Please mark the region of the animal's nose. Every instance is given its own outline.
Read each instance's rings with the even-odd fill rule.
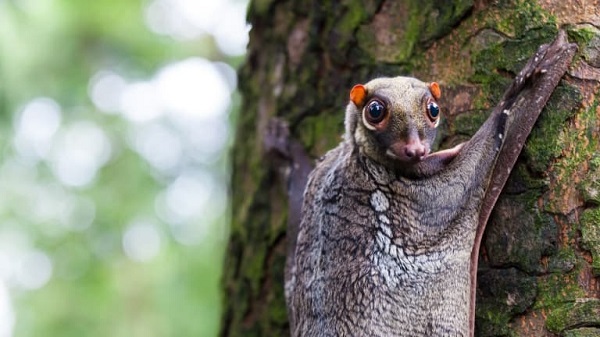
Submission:
[[[407,143],[404,150],[407,157],[410,158],[415,159],[423,157],[425,154],[425,147],[417,142],[413,143]]]

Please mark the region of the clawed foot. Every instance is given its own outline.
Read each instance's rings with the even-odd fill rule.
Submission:
[[[434,175],[439,172],[443,169],[455,158],[459,155],[461,150],[466,143],[462,143],[452,148],[435,152],[427,156],[420,162],[414,165],[415,170],[419,176],[429,176]]]
[[[443,150],[433,153],[429,156],[426,158],[432,158],[437,161],[442,162],[446,164],[448,163],[457,156],[460,152],[460,151],[466,143],[464,142],[454,147],[449,149]]]
[[[568,43],[565,31],[560,30],[557,37],[551,44],[545,44],[539,47],[536,53],[531,57],[523,68],[516,77],[508,91],[520,91],[528,80],[534,76],[547,73],[551,68],[555,66],[559,58],[568,57],[577,49],[577,45],[573,43]]]

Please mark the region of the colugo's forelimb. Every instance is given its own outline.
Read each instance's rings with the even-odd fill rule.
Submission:
[[[507,90],[502,100],[483,125],[469,141],[454,148],[437,152],[430,151],[441,116],[441,107],[437,105],[442,93],[437,82],[426,83],[410,77],[380,78],[352,87],[345,117],[346,131],[343,142],[325,155],[308,177],[296,237],[291,239],[286,272],[286,296],[292,336],[316,337],[353,335],[360,336],[468,336],[474,333],[474,305],[477,253],[485,223],[500,191],[535,121],[569,64],[576,47],[567,43],[562,31],[555,42],[538,50]],[[306,163],[306,156],[292,153],[290,143],[275,141],[293,164],[295,158]],[[297,187],[303,176],[290,185],[290,191],[296,190],[294,200],[298,200]],[[292,220],[299,207],[290,204]]]
[[[470,270],[473,287],[471,293],[470,335],[474,335],[476,282],[478,257],[482,237],[487,221],[500,193],[506,182],[522,148],[538,117],[549,98],[562,77],[566,72],[577,49],[577,44],[568,43],[565,31],[560,31],[555,41],[548,45],[542,45],[535,54],[529,60],[505,93],[500,103],[495,109],[493,115],[504,115],[506,122],[498,132],[498,137],[503,137],[503,147],[498,156],[496,164],[490,177],[490,182],[483,200],[478,222],[479,223],[470,260],[471,264]]]

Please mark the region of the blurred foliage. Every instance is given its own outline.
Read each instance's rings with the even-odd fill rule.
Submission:
[[[102,113],[93,105],[88,93],[90,80],[98,71],[109,69],[128,79],[147,79],[166,64],[190,57],[203,57],[213,61],[223,61],[235,67],[241,60],[221,53],[209,34],[192,40],[180,41],[153,33],[144,23],[144,11],[147,1],[133,0],[74,1],[70,0],[0,0],[0,237],[0,244],[25,241],[20,247],[44,252],[52,262],[52,276],[44,286],[30,291],[7,282],[15,315],[14,337],[39,336],[216,336],[220,317],[220,274],[226,234],[226,213],[203,225],[208,229],[199,243],[186,245],[179,243],[172,234],[172,228],[156,214],[156,198],[177,176],[159,174],[127,143],[132,122],[118,114]],[[15,121],[24,104],[39,96],[53,98],[61,107],[61,128],[74,122],[91,121],[105,132],[111,147],[111,158],[99,170],[93,182],[81,187],[66,186],[55,177],[48,160],[30,160],[20,157],[13,144]],[[157,225],[160,241],[160,252],[147,262],[132,261],[124,252],[122,238],[127,226],[138,218]],[[60,217],[41,217],[33,211],[49,200],[60,206],[63,198],[70,200],[93,203],[93,219],[91,225],[73,229],[60,224]],[[197,170],[222,171],[227,164],[227,157],[223,153],[213,164],[193,167]],[[52,190],[49,198],[37,197]],[[227,172],[216,175],[227,178]]]

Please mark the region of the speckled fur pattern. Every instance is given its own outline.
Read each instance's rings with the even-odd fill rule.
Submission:
[[[401,137],[407,132],[417,132],[422,141],[432,143],[436,131],[423,123],[421,110],[423,99],[429,95],[427,84],[412,78],[402,77],[378,79],[366,84],[368,94],[385,97],[391,108],[390,127],[386,129],[387,135],[375,135],[361,117],[362,107],[350,102],[346,110],[346,132],[343,142],[325,155],[310,174],[305,193],[295,249],[287,264],[285,289],[292,337],[363,336],[471,336],[473,331],[472,287],[474,283],[472,257],[474,245],[482,230],[481,217],[486,219],[492,206],[486,197],[492,172],[500,160],[508,174],[535,120],[566,69],[575,49],[565,40],[557,48],[560,56],[543,61],[547,49],[541,48],[508,90],[503,100],[475,135],[451,156],[436,159],[435,153],[419,163],[398,163],[385,155],[382,140]],[[509,149],[502,149],[507,135],[519,138]],[[535,76],[542,84],[535,86],[525,83]],[[534,97],[536,101],[519,96],[522,91]],[[493,187],[494,193],[503,187],[504,181]],[[547,81],[544,77],[549,69],[553,77]],[[551,68],[559,58],[561,67]]]
[[[441,174],[415,179],[407,178],[364,155],[350,141],[346,141],[326,155],[311,174],[305,194],[304,213],[299,232],[293,278],[287,286],[292,308],[293,336],[467,336],[468,306],[470,284],[468,262],[474,235],[479,203],[484,193],[482,181],[486,175],[475,174],[476,171],[489,171],[494,157],[480,156],[475,154],[495,152],[493,137],[463,152],[464,160],[455,160],[448,170]]]

